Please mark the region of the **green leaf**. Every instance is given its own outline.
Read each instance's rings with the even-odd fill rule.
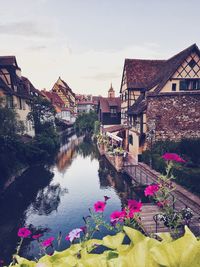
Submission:
[[[157,263],[149,252],[150,249],[158,244],[160,242],[153,239],[146,237],[146,238],[139,242],[135,245],[134,246],[127,255],[126,258],[129,258],[127,267],[129,266],[140,267],[157,267],[161,266]]]
[[[111,236],[109,235],[103,238],[103,245],[107,247],[112,249],[116,249],[122,244],[125,234],[121,232],[119,233],[115,234],[117,235]]]
[[[30,261],[17,255],[14,256],[17,261],[19,265],[15,265],[15,266],[26,267],[35,267],[36,263],[37,262],[31,261]]]
[[[170,233],[156,233],[156,235],[160,237],[162,240],[162,242],[172,242],[173,240],[173,238],[172,238]]]
[[[195,267],[200,266],[199,244],[199,243],[195,237],[190,230],[186,227],[185,228],[185,232],[184,236],[172,242],[167,243],[163,242],[161,243],[157,246],[151,249],[152,256],[156,262],[157,262],[161,265],[163,265],[169,267],[175,267],[179,266],[184,267],[190,267],[188,266]]]
[[[129,227],[125,226],[123,228],[125,232],[130,239],[134,244],[138,244],[137,243],[142,241],[147,237],[145,236],[139,231]]]

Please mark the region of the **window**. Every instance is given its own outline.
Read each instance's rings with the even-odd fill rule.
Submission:
[[[7,107],[10,108],[14,108],[13,96],[7,96],[6,100],[7,104]]]
[[[110,110],[111,116],[114,117],[117,115],[117,108],[115,107],[111,107]]]
[[[172,83],[172,91],[176,91],[176,83]]]
[[[196,61],[194,59],[190,59],[192,60],[187,64],[192,68],[194,68],[195,64],[196,66]]]
[[[18,108],[21,109],[22,109],[22,100],[19,96],[18,101]]]
[[[129,144],[133,145],[133,136],[131,135],[129,135]]]
[[[24,111],[26,109],[26,105],[25,100],[22,100],[22,107]]]
[[[180,89],[181,91],[190,90],[200,90],[200,79],[189,79],[185,80],[181,80],[180,83]]]

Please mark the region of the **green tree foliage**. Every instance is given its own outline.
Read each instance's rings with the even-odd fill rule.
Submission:
[[[51,102],[41,97],[35,97],[32,102],[32,109],[31,111],[28,115],[28,119],[32,121],[33,124],[35,129],[35,133],[38,134],[42,133],[46,129],[48,125],[50,125],[54,124],[55,116],[55,110]]]
[[[90,111],[90,113],[84,113],[79,115],[75,123],[75,130],[81,133],[92,133],[94,132],[94,128],[95,122],[96,121],[98,120],[97,113],[93,111]]]

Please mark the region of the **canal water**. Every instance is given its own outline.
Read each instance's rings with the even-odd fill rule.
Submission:
[[[143,189],[134,187],[134,186],[129,178],[120,174],[116,173],[105,159],[99,156],[97,149],[90,139],[74,136],[67,139],[67,143],[62,146],[58,154],[56,162],[53,166],[35,166],[29,169],[12,184],[7,189],[1,196],[0,201],[0,261],[2,258],[5,262],[9,262],[16,249],[19,239],[17,236],[18,229],[25,226],[30,228],[32,232],[43,233],[42,240],[52,236],[57,237],[60,231],[62,234],[62,238],[60,246],[57,250],[62,250],[68,247],[70,243],[65,240],[65,236],[73,229],[84,225],[83,216],[89,215],[88,208],[93,208],[93,204],[99,200],[104,200],[104,196],[110,196],[105,212],[106,219],[109,220],[109,216],[112,211],[120,209],[126,203],[127,199],[141,199],[145,201],[143,197]],[[25,240],[20,253],[21,256],[25,256],[31,259],[38,256],[39,252],[37,242],[30,238]]]

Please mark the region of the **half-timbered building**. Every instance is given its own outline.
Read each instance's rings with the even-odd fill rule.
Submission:
[[[77,109],[76,102],[75,94],[65,81],[63,80],[59,77],[57,81],[54,85],[51,91],[55,93],[61,98],[65,105],[65,107],[70,109],[71,111],[71,113],[75,114],[77,113]]]
[[[39,92],[26,77],[21,76],[21,70],[17,63],[15,56],[0,56],[0,96],[3,100],[3,104],[10,108],[15,109],[19,120],[24,123],[25,129],[25,134],[32,136],[35,134],[33,126],[31,122],[26,118],[31,109],[31,101],[32,97],[38,95]]]
[[[183,138],[200,137],[200,51],[196,43],[167,60],[152,60],[126,59],[124,66],[120,91],[122,104],[121,103],[122,123],[126,128],[127,149],[136,156],[148,147],[152,145],[153,142],[161,140],[173,140],[177,141]]]
[[[110,88],[108,91],[108,97],[99,97],[98,112],[98,117],[102,127],[103,128],[109,127],[113,125],[119,125],[121,122],[121,102],[120,97],[115,97],[115,92],[112,86],[112,84]]]

